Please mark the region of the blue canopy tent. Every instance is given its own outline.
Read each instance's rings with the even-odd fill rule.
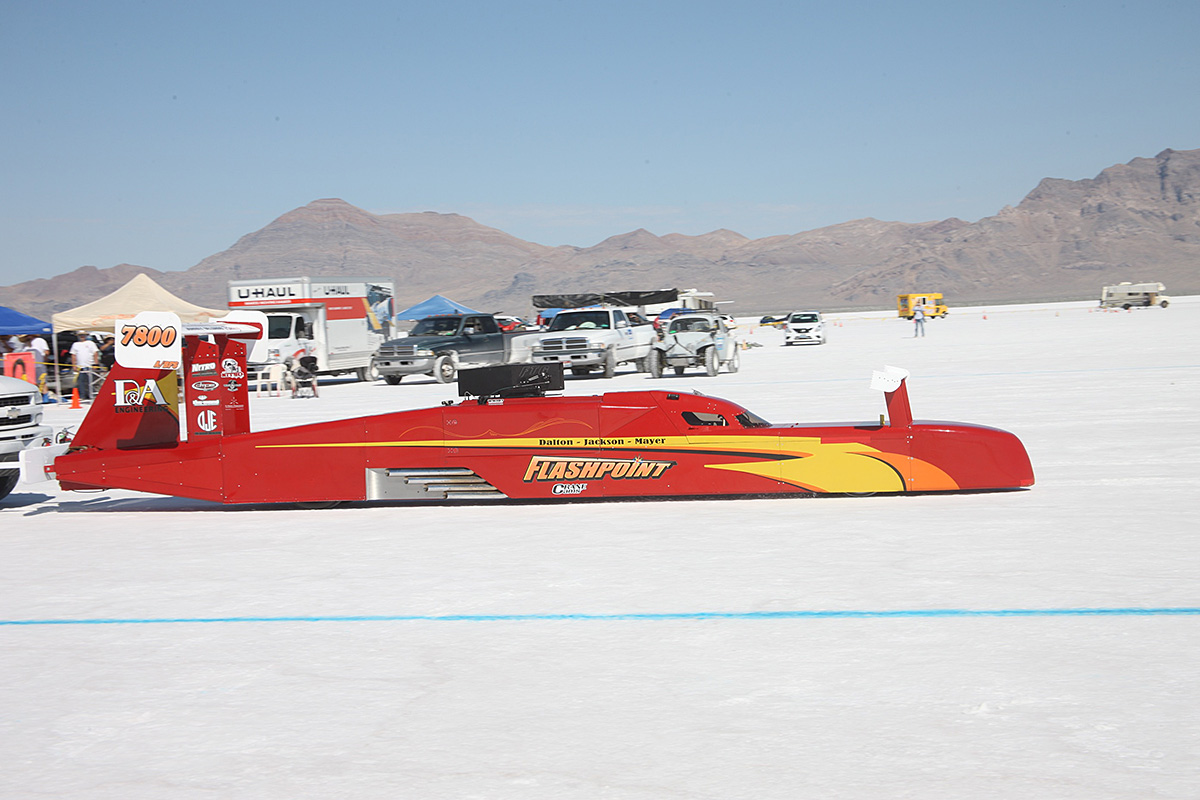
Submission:
[[[439,294],[432,297],[422,302],[397,312],[394,316],[394,320],[418,320],[432,315],[443,314],[474,314],[481,313],[449,299]]]
[[[5,336],[42,334],[51,335],[51,325],[47,323],[4,306],[0,306],[0,335]]]

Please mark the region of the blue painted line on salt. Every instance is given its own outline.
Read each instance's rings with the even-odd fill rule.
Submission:
[[[321,622],[531,622],[554,621],[665,621],[720,620],[824,619],[992,617],[1184,616],[1200,614],[1200,607],[1161,607],[1155,608],[940,609],[896,610],[810,610],[747,612],[685,612],[586,614],[466,614],[444,615],[344,615],[135,618],[51,619],[0,620],[0,626],[105,625]]]

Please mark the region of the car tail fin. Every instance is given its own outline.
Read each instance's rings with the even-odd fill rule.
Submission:
[[[913,419],[906,384],[906,380],[909,375],[907,370],[894,367],[886,366],[883,371],[875,371],[872,377],[871,388],[884,391],[889,425],[895,427],[904,427],[911,426]]]
[[[261,340],[266,321],[261,312],[240,312],[240,317],[199,324],[181,324],[177,315],[166,312],[143,312],[117,328],[116,362],[72,440],[70,449],[129,449],[174,447],[186,436],[216,436],[249,432],[249,422],[245,340]]]
[[[117,364],[113,368],[94,399],[87,415],[72,439],[71,448],[122,449],[175,446],[180,439],[179,410],[179,381],[175,369],[144,369],[127,367]]]

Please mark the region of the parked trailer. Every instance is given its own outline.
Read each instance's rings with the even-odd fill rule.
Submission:
[[[943,295],[939,293],[910,293],[897,295],[897,303],[898,315],[903,318],[911,320],[917,308],[923,308],[926,317],[944,317],[948,312],[948,308],[943,301]]]
[[[362,380],[369,380],[372,357],[380,345],[390,337],[394,283],[390,279],[369,277],[343,278],[296,278],[232,281],[228,284],[230,309],[252,309],[265,312],[268,320],[268,342],[264,349],[266,362],[249,364],[251,372],[256,372],[273,363],[282,363],[290,367],[306,354],[317,358],[317,372],[324,374],[354,372]]]
[[[1122,282],[1122,283],[1103,287],[1100,302],[1100,307],[1119,307],[1127,310],[1136,307],[1151,307],[1157,305],[1165,309],[1169,304],[1170,298],[1164,294],[1165,289],[1162,283],[1143,283]]]

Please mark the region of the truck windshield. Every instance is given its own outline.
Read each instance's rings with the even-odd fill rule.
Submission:
[[[292,334],[293,317],[290,315],[268,315],[268,339],[287,339],[291,338]]]
[[[460,317],[443,317],[439,318],[427,318],[419,321],[410,332],[410,336],[432,335],[451,336],[458,332],[460,321]]]
[[[672,320],[668,331],[672,333],[685,332],[700,332],[707,333],[713,331],[713,325],[708,319],[702,318],[684,318]]]
[[[606,329],[610,328],[609,315],[607,311],[590,311],[586,312],[562,312],[556,315],[548,331],[567,331],[581,329]]]

